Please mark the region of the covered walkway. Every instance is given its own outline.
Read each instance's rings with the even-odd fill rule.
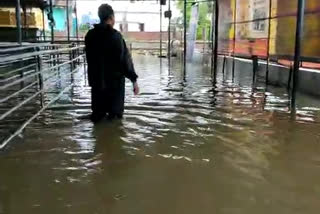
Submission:
[[[0,52],[0,214],[40,213],[119,214],[128,213],[153,214],[200,214],[279,213],[283,214],[318,213],[320,188],[319,183],[320,146],[319,141],[320,101],[305,85],[317,84],[318,70],[303,67],[302,61],[309,63],[317,63],[317,57],[305,57],[298,39],[292,50],[296,50],[295,54],[274,59],[269,44],[262,55],[257,54],[262,49],[248,49],[244,34],[236,34],[236,17],[230,11],[223,15],[223,9],[232,4],[235,12],[238,1],[217,0],[212,8],[210,41],[201,41],[201,46],[192,38],[187,40],[187,22],[185,22],[179,57],[164,56],[160,51],[156,54],[132,48],[133,60],[138,74],[141,93],[137,96],[133,95],[131,83],[127,82],[124,119],[111,121],[106,120],[94,125],[89,119],[91,101],[87,75],[87,65],[82,41],[50,41],[34,43],[1,43]],[[190,42],[195,45],[192,60],[186,61],[187,46]],[[307,84],[298,86],[291,83],[297,76],[297,72],[304,72],[299,82]],[[193,1],[183,1],[185,7],[191,8]],[[251,38],[252,44],[257,44],[261,39]],[[234,20],[226,24],[226,14]],[[299,10],[298,18],[302,18],[304,10]],[[166,49],[166,45],[159,45],[158,50]],[[238,20],[237,27],[247,20]],[[301,31],[297,30],[297,38],[301,37]],[[284,60],[289,64],[280,63],[278,59]],[[199,4],[207,1],[198,0]],[[271,19],[264,17],[266,22]]]

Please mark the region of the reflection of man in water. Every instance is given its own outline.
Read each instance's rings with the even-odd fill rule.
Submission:
[[[136,81],[138,77],[135,72],[131,57],[126,46],[126,44],[121,34],[113,28],[115,23],[114,12],[111,6],[107,4],[102,4],[99,8],[98,14],[100,19],[100,24],[94,25],[94,28],[88,32],[85,38],[86,53],[88,64],[88,74],[89,84],[92,88],[91,104],[92,108],[92,114],[91,118],[94,123],[102,119],[107,114],[110,119],[117,117],[122,118],[124,108],[125,86],[125,77],[131,80],[133,84],[135,94],[138,94],[139,89]]]

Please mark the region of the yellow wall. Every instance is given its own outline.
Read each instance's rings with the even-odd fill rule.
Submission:
[[[275,3],[272,5],[277,5],[276,12],[274,12],[274,15],[285,15],[286,17],[280,18],[273,21],[272,30],[272,36],[275,40],[271,43],[272,45],[272,54],[283,55],[293,55],[294,53],[295,38],[296,26],[296,18],[295,16],[286,16],[291,14],[296,14],[297,10],[297,1],[293,1],[273,0]],[[306,6],[304,22],[304,28],[302,48],[302,55],[308,57],[320,57],[320,10],[320,1],[318,0],[306,0]]]
[[[271,55],[276,53],[276,40],[277,26],[277,19],[272,19],[270,22],[270,38],[269,43],[270,53]],[[277,12],[277,0],[272,0],[271,5],[272,6],[271,13],[271,17],[272,17],[276,16]]]
[[[16,18],[14,9],[10,8],[2,8],[0,11],[0,27],[15,27],[16,25]],[[43,24],[42,23],[43,21],[42,17],[42,13],[40,9],[32,9],[30,14],[29,9],[27,11],[27,24],[29,28],[37,28],[42,29]],[[25,25],[25,22],[23,13],[21,13],[22,25]]]

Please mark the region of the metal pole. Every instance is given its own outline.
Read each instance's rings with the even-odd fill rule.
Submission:
[[[236,37],[236,24],[237,16],[236,18],[237,6],[237,0],[233,0],[235,1],[234,6],[234,33],[233,37],[234,35],[233,42],[233,57],[232,72],[232,80],[234,80],[235,63],[235,53]]]
[[[42,17],[43,31],[43,38],[45,42],[46,40],[45,27],[45,20],[44,9],[42,9]]]
[[[253,73],[252,82],[252,86],[254,86],[256,79],[256,75],[258,68],[259,64],[258,63],[258,57],[255,55],[252,56],[253,68]]]
[[[168,61],[170,67],[171,59],[171,14],[169,15],[168,32]],[[171,12],[171,0],[169,0],[168,5],[168,10],[170,14]]]
[[[22,6],[23,16],[23,26],[22,31],[23,29],[23,33],[22,40],[23,38],[25,42],[27,39],[27,10],[25,5]]]
[[[292,65],[290,65],[289,72],[288,81],[287,86],[287,90],[290,91],[292,81],[292,77],[293,69]]]
[[[66,9],[67,23],[67,41],[70,42],[70,27],[69,12],[69,0],[66,0]]]
[[[162,41],[163,43],[162,34],[162,13],[163,15],[162,10],[162,5],[160,1],[160,57],[162,57]]]
[[[55,20],[51,20],[51,26],[50,24],[51,32],[51,42],[54,43],[54,25],[53,21]],[[50,13],[53,19],[53,9],[52,0],[50,0],[49,6],[50,8]]]
[[[22,42],[22,37],[21,22],[21,7],[20,0],[16,0],[16,19],[17,35],[17,41],[21,46]]]
[[[224,76],[226,64],[226,57],[224,54],[223,61],[222,72]]]
[[[211,19],[210,36],[210,40],[211,44],[210,42],[211,54],[211,78],[213,78],[214,66],[214,35],[215,19],[215,13],[216,15],[215,6],[216,5],[215,1],[212,1],[212,12]]]
[[[296,32],[295,51],[294,59],[293,76],[293,85],[292,90],[291,105],[292,109],[295,109],[296,103],[296,93],[298,85],[299,75],[300,62],[301,54],[301,46],[303,34],[304,19],[305,1],[306,0],[298,0],[298,10],[296,28]]]
[[[76,33],[77,41],[79,41],[79,29],[78,20],[77,5],[77,1],[75,1],[75,9],[76,23]]]
[[[187,0],[184,0],[184,59],[183,60],[184,64],[184,79],[186,76],[186,65],[187,61],[186,57],[187,51]]]
[[[205,55],[206,41],[207,37],[206,36],[207,31],[206,33],[206,27],[203,27],[202,30],[202,35],[203,39],[202,37],[203,41],[203,55]]]
[[[214,57],[214,66],[213,64],[214,70],[214,75],[213,80],[215,85],[216,81],[217,72],[218,62],[218,42],[219,24],[219,0],[216,0],[215,3],[215,20],[214,37]]]
[[[268,85],[269,79],[269,72],[270,56],[270,43],[271,27],[271,23],[272,7],[272,0],[269,0],[269,22],[268,31],[267,48],[267,59],[266,76],[266,85]]]

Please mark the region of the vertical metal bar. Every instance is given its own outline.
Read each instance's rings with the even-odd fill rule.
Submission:
[[[216,12],[215,10],[216,2],[214,1],[212,1],[212,9],[211,13],[212,11],[211,21],[210,36],[210,40],[211,56],[211,78],[213,78],[214,62],[214,37],[215,21],[215,16]]]
[[[70,21],[69,17],[70,19],[69,14],[69,0],[66,0],[66,14],[67,18],[66,16],[67,20],[67,41],[70,42]]]
[[[23,24],[23,29],[22,27],[23,31],[23,35],[22,39],[27,40],[27,10],[25,4],[22,8],[23,12],[23,21],[24,19]]]
[[[268,85],[269,81],[269,72],[270,56],[270,43],[271,27],[271,23],[272,7],[272,0],[269,0],[269,16],[268,18],[269,22],[268,27],[268,31],[267,48],[267,57],[266,74],[266,85]]]
[[[45,17],[44,10],[42,7],[42,17],[43,31],[43,38],[45,42],[46,40],[45,27]]]
[[[232,80],[234,80],[235,63],[235,54],[236,38],[236,29],[237,13],[237,0],[233,0],[235,1],[234,6],[234,33],[233,37],[234,35],[233,42],[233,57],[232,72]]]
[[[256,79],[256,75],[258,68],[258,57],[255,55],[252,56],[253,66],[253,72],[252,83],[253,87]]]
[[[168,24],[168,63],[170,67],[171,61],[171,15],[169,15]],[[171,0],[169,0],[168,3],[168,10],[170,14],[171,12]]]
[[[160,1],[160,58],[162,58],[162,41],[163,43],[162,34],[162,13],[163,15],[162,10],[162,5]]]
[[[215,37],[214,40],[214,76],[213,80],[215,84],[216,82],[217,71],[218,63],[218,42],[219,24],[219,0],[216,0],[215,5],[215,20],[214,37]]]
[[[43,90],[43,83],[44,85],[43,77],[41,71],[42,73],[42,59],[41,55],[37,55],[36,57],[35,55],[36,67],[36,72],[38,72],[38,76],[37,74],[38,80],[38,86],[39,91],[41,91]],[[44,101],[43,97],[43,93],[41,92],[40,97],[41,108],[42,106],[43,108]],[[41,48],[37,47],[35,49],[36,52],[39,52]]]
[[[69,67],[70,65],[69,69],[70,67],[70,72],[72,72],[73,68],[73,62],[71,62],[73,58],[72,59],[72,54],[73,54],[71,50],[69,50]],[[71,48],[74,46],[72,45],[70,46],[68,47]]]
[[[86,57],[83,57],[84,71],[87,76],[87,64]],[[87,78],[86,77],[86,79],[87,79]]]
[[[86,57],[82,57],[83,61],[83,62],[84,71],[83,69],[84,73],[85,86],[88,86],[87,69],[86,64]]]
[[[187,0],[184,0],[184,54],[183,58],[184,68],[184,78],[186,78],[186,67],[187,61],[186,57],[187,51]]]
[[[43,79],[41,71],[42,71],[42,59],[40,55],[38,55],[37,58],[37,71],[39,72],[38,76],[39,80],[39,87],[41,91],[43,88]]]
[[[76,33],[77,43],[79,40],[79,30],[78,19],[77,4],[77,0],[75,2],[75,9],[76,23]]]
[[[203,27],[202,31],[202,35],[203,39],[202,37],[203,41],[203,56],[205,52],[206,42],[206,27]]]
[[[54,43],[54,25],[52,24],[55,24],[51,22],[50,29],[51,27],[51,42]],[[50,0],[49,5],[50,9],[50,13],[53,19],[53,7],[52,0]],[[52,19],[51,21],[53,21]]]
[[[54,53],[52,54],[53,60],[53,65],[56,66],[57,64],[57,62],[56,53]],[[52,50],[55,50],[59,48],[55,46],[52,46]],[[56,69],[57,69],[57,68],[56,67]]]
[[[22,42],[22,37],[21,22],[21,7],[20,0],[16,0],[16,19],[17,35],[17,41],[21,46]]]
[[[29,29],[28,20],[28,15],[27,17],[28,13],[27,10],[28,8],[26,8],[25,19],[25,29],[26,39],[30,38],[29,37],[29,31],[28,33]],[[29,13],[30,15],[31,13],[31,8],[29,8]]]
[[[71,63],[71,83],[75,82],[74,81],[74,76],[72,71],[76,68],[75,61],[74,61],[72,62]],[[75,50],[73,50],[71,51],[72,55],[71,57],[73,61],[75,58]],[[74,43],[73,45],[72,43],[72,48],[75,47]]]
[[[224,74],[225,73],[226,61],[226,57],[224,54],[223,60],[222,73]]]
[[[42,68],[42,58],[39,54],[37,57],[37,67],[39,68],[37,68],[39,72],[38,76],[39,80],[39,90],[43,90],[43,85],[44,83],[42,73],[41,74]],[[44,96],[42,92],[40,95],[40,102],[42,108],[44,105]],[[37,51],[39,51],[39,48],[37,48]]]
[[[60,65],[60,58],[61,56],[59,52],[56,56],[57,58],[57,65]],[[58,70],[60,70],[60,66],[58,66]]]
[[[297,7],[298,12],[297,19],[296,28],[296,32],[295,51],[294,59],[293,76],[293,84],[292,88],[291,105],[292,109],[295,109],[296,103],[296,93],[298,85],[299,77],[299,72],[301,57],[301,46],[303,34],[304,19],[305,1],[306,0],[298,0],[298,9]]]

